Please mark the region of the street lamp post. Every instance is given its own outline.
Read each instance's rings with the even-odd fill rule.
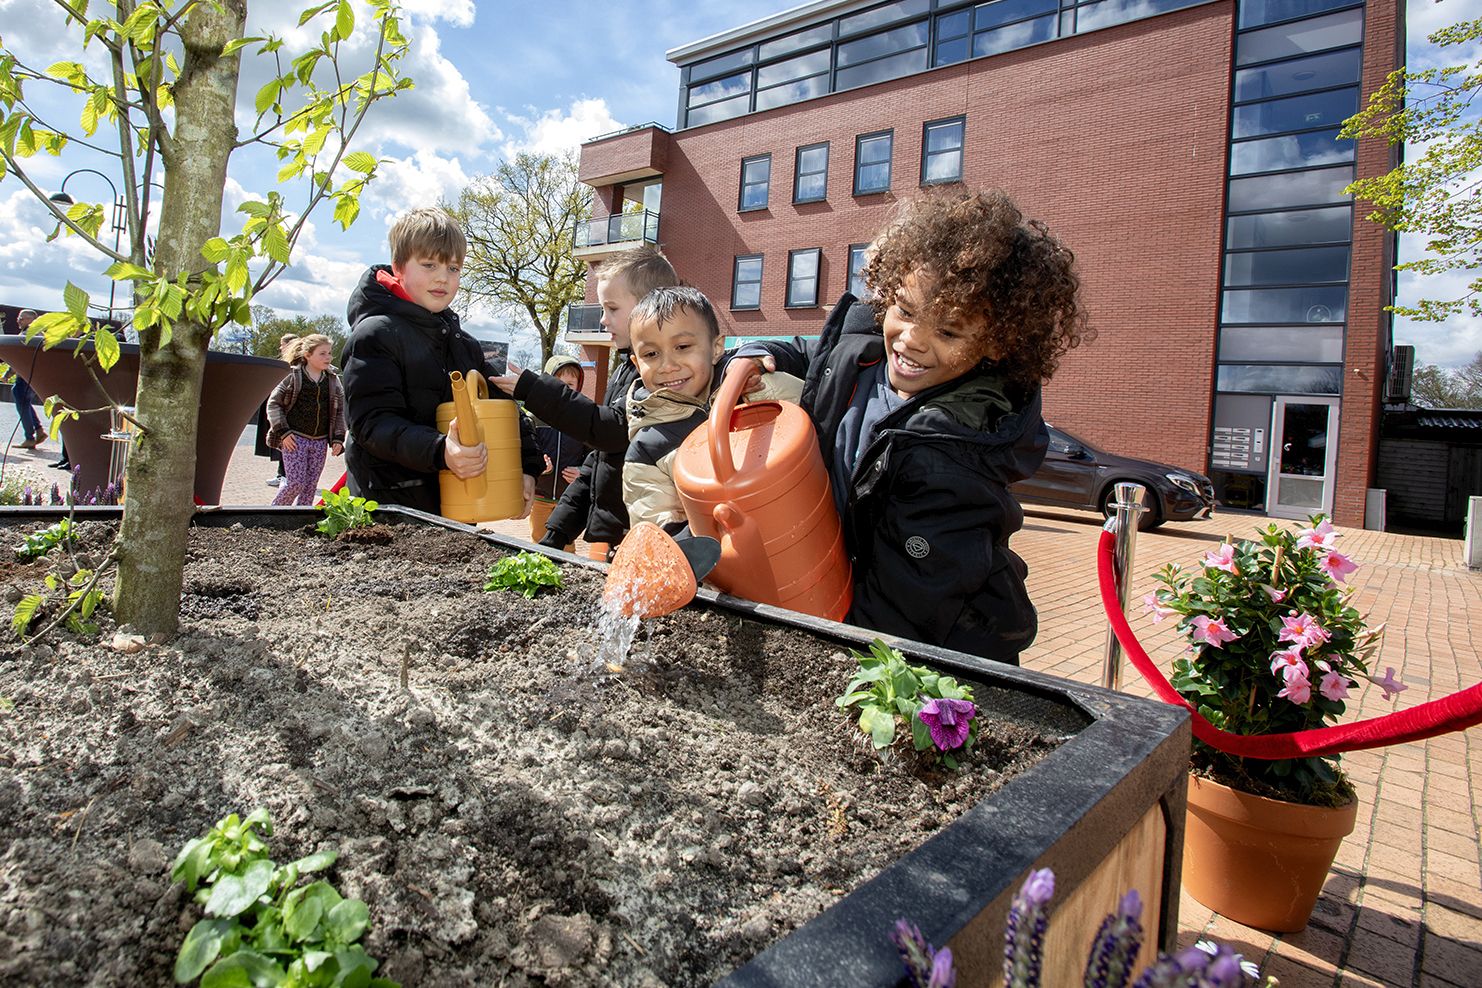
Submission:
[[[119,253],[121,245],[121,236],[125,227],[126,203],[114,182],[106,174],[94,169],[85,168],[74,170],[64,177],[60,190],[48,197],[51,201],[62,205],[71,206],[76,202],[66,191],[67,182],[77,175],[86,173],[98,176],[108,185],[113,194],[112,229],[115,235],[114,254]],[[110,278],[110,291],[108,307],[108,319],[111,323],[114,319],[116,282]]]

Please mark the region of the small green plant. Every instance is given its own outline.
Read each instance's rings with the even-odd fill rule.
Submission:
[[[320,494],[323,500],[322,510],[325,516],[316,526],[316,530],[331,537],[336,537],[346,530],[370,526],[373,522],[372,514],[379,506],[378,502],[355,496],[346,491],[336,492],[321,489]]]
[[[27,536],[15,550],[17,561],[29,562],[47,555],[51,550],[67,541],[72,536],[72,526],[69,519],[64,518],[50,526]]]
[[[396,982],[371,976],[379,964],[357,942],[369,928],[369,910],[361,900],[344,898],[323,879],[299,887],[299,877],[331,867],[338,853],[328,849],[279,867],[269,857],[264,837],[273,833],[269,811],[259,808],[242,821],[236,814],[228,815],[202,836],[188,841],[175,860],[171,874],[175,881],[183,882],[207,914],[188,931],[175,961],[174,980],[183,985],[199,977],[201,988],[272,985],[287,988],[337,988],[356,984],[368,988],[398,988]]]
[[[560,567],[546,556],[531,552],[523,552],[517,555],[503,558],[489,569],[483,589],[487,591],[502,590],[515,590],[529,598],[534,598],[541,589],[547,587],[558,590],[565,588]]]
[[[859,729],[870,736],[875,749],[885,749],[895,742],[899,727],[908,727],[915,751],[939,755],[943,763],[951,768],[958,768],[957,756],[969,752],[977,737],[976,709],[971,688],[957,683],[952,677],[941,675],[927,667],[909,665],[902,654],[876,638],[867,655],[852,651],[860,669],[835,705],[843,709],[859,707]]]
[[[44,579],[47,593],[24,595],[16,605],[12,618],[12,627],[17,635],[24,636],[48,600],[53,597],[59,598],[60,606],[68,611],[63,622],[68,629],[79,635],[95,635],[99,629],[97,624],[90,620],[98,605],[103,601],[104,593],[96,587],[95,572],[89,569],[79,569],[65,581],[57,573],[48,573]]]

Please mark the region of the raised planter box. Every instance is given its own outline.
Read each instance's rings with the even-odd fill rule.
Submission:
[[[1190,734],[1187,715],[1176,708],[917,643],[895,641],[904,653],[974,683],[979,703],[1000,718],[1033,725],[1068,739],[1048,756],[807,923],[780,939],[720,982],[728,986],[897,986],[903,972],[887,934],[900,916],[914,921],[933,944],[952,946],[962,987],[998,984],[1003,924],[1012,896],[1030,870],[1050,866],[1056,873],[1057,888],[1046,946],[1045,985],[1078,984],[1092,931],[1128,888],[1137,888],[1144,898],[1144,959],[1175,944]],[[863,630],[704,591],[692,606],[726,611],[803,631],[826,642],[860,649],[875,637]],[[196,514],[197,525],[300,528],[317,514],[305,508],[209,508]],[[384,508],[377,517],[391,524],[434,523],[515,550],[530,550],[529,544],[403,509]],[[59,509],[2,508],[0,525],[58,517]],[[606,568],[589,560],[554,551],[547,553],[569,566]],[[79,517],[117,518],[115,508],[83,508]]]

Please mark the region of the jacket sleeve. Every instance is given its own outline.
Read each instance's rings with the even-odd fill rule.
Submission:
[[[585,530],[591,507],[591,484],[598,454],[594,451],[588,454],[583,463],[578,478],[568,486],[547,521],[547,531],[556,533],[558,541],[546,543],[560,547],[570,543]]]
[[[329,439],[331,444],[337,442],[343,444],[346,437],[346,417],[344,389],[338,375],[332,373],[331,380],[331,417]]]
[[[381,317],[371,317],[358,325],[344,354],[342,376],[350,430],[356,442],[377,458],[396,463],[419,473],[432,474],[444,466],[441,451],[442,437],[434,425],[424,425],[412,420],[404,390],[399,356],[388,348],[387,339],[395,331]]]
[[[539,444],[532,421],[529,415],[521,413],[519,416],[521,441],[521,455],[522,473],[534,477],[539,477],[544,471],[544,455]]]
[[[869,543],[868,557],[856,570],[851,621],[874,630],[939,645],[946,644],[962,618],[968,601],[987,591],[996,565],[996,544],[1007,522],[1008,490],[972,468],[941,456],[913,458],[913,450],[897,448],[894,453],[901,456],[887,490],[871,495],[887,499],[872,515],[878,522]],[[1020,600],[1002,602],[1005,616],[1029,605],[1020,579],[1017,591]]]
[[[280,449],[282,441],[288,430],[286,419],[288,396],[291,390],[289,385],[293,375],[292,371],[275,386],[266,403],[266,411],[268,426],[266,444],[273,449]]]
[[[667,528],[674,523],[684,524],[687,520],[670,468],[672,464],[672,457],[667,457],[658,464],[630,460],[624,463],[622,476],[623,498],[628,510],[630,526],[645,521]]]
[[[526,370],[519,376],[514,393],[538,419],[577,440],[607,453],[620,453],[626,451],[629,441],[626,417],[620,409],[596,402],[569,388],[558,379]]]

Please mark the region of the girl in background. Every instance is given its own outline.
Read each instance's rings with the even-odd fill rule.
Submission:
[[[283,359],[292,365],[290,373],[277,385],[267,401],[268,445],[281,451],[284,470],[284,479],[272,504],[277,505],[309,505],[313,503],[327,454],[342,455],[345,435],[344,395],[338,376],[332,366],[332,341],[321,333],[301,336],[282,336],[280,351]]]

